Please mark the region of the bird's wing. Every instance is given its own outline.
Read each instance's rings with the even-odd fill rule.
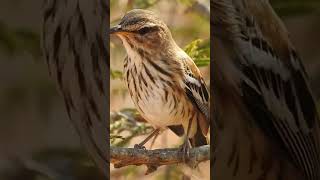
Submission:
[[[235,19],[238,21],[238,30],[233,43],[233,49],[234,55],[231,57],[240,74],[239,79],[239,89],[245,105],[253,117],[254,123],[258,125],[261,130],[288,155],[295,166],[303,170],[308,179],[316,180],[320,178],[319,123],[316,107],[311,91],[308,85],[306,73],[299,57],[288,39],[287,34],[278,20],[276,16],[269,16],[269,27],[261,24],[262,18],[248,9],[243,9],[239,8],[233,12],[237,12]],[[264,12],[270,11],[268,15],[272,15],[273,11],[270,6],[260,7],[258,2],[258,9],[269,8],[261,11]],[[244,3],[243,8],[250,5]]]
[[[188,57],[183,59],[184,79],[185,88],[184,89],[186,94],[190,100],[197,109],[205,115],[207,121],[206,124],[209,124],[209,94],[204,80],[202,77],[201,73],[193,61],[190,57]]]

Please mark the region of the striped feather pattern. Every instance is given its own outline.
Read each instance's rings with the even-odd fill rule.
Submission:
[[[96,164],[107,178],[109,174],[109,163],[106,155],[109,150],[108,146],[109,136],[107,120],[110,115],[108,109],[109,87],[109,79],[104,75],[109,74],[109,65],[107,60],[109,57],[109,47],[105,40],[109,37],[105,34],[109,17],[109,8],[107,1],[101,0],[84,1],[78,0],[72,0],[63,2],[56,0],[47,0],[43,2],[43,32],[42,36],[43,50],[51,77],[56,81],[57,86],[63,97],[68,115],[76,131],[79,135],[82,143]]]
[[[213,11],[215,10],[217,18],[213,18],[213,25],[219,26],[215,34],[221,41],[228,50],[229,56],[228,62],[222,62],[216,61],[219,67],[225,66],[229,63],[234,67],[233,71],[227,72],[223,72],[232,82],[236,82],[232,88],[234,87],[233,96],[239,96],[228,103],[239,104],[244,108],[239,109],[243,114],[247,114],[244,119],[237,118],[238,123],[248,127],[240,130],[239,134],[250,134],[253,136],[264,136],[263,140],[255,145],[266,146],[267,149],[273,149],[270,155],[275,155],[272,159],[274,166],[280,165],[284,167],[293,168],[287,177],[279,171],[279,177],[284,180],[291,179],[295,176],[307,180],[315,180],[320,179],[320,158],[319,119],[311,90],[310,90],[306,73],[299,57],[296,51],[290,41],[287,31],[281,21],[274,12],[269,4],[266,0],[257,1],[251,0],[242,0],[238,1],[228,0],[218,0],[213,2]],[[272,179],[267,177],[276,171],[272,168],[267,168],[264,179]],[[246,179],[259,179],[258,176],[251,176],[248,174]],[[241,140],[255,141],[244,135]],[[235,152],[240,151],[246,148],[239,146]],[[268,152],[260,152],[259,156],[263,156],[268,154]],[[258,153],[259,147],[254,147]],[[255,160],[259,163],[264,163],[263,161]],[[276,154],[282,155],[278,158]]]

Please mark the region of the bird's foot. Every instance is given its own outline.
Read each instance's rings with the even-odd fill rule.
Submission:
[[[145,150],[146,150],[145,146],[144,146],[140,144],[135,144],[134,147],[134,149]]]

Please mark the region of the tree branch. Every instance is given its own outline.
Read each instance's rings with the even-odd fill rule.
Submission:
[[[142,165],[146,165],[148,169],[146,173],[147,174],[155,171],[159,166],[164,165],[183,163],[183,153],[177,148],[172,148],[160,149],[150,150],[130,148],[110,147],[110,157],[111,163],[113,163],[115,168],[119,168],[130,165],[134,165],[138,166]],[[191,148],[189,152],[189,156],[185,163],[186,164],[191,167],[195,167],[201,162],[205,161],[210,160],[210,148],[209,144],[204,146],[197,147],[195,148]]]

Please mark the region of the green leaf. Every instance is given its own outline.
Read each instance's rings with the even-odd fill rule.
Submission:
[[[146,121],[141,116],[136,109],[129,108],[125,108],[120,111],[116,112],[111,112],[110,115],[110,132],[111,136],[110,141],[111,145],[115,146],[122,147],[126,146],[133,138],[142,135],[146,135],[150,133],[153,129],[150,125],[145,123]]]
[[[199,60],[195,61],[195,63],[198,67],[202,67],[210,65],[210,59],[209,58],[205,58],[207,59]]]
[[[184,49],[187,54],[192,58],[197,66],[200,67],[208,66],[210,63],[210,41],[204,41],[200,39],[193,40],[190,44],[186,45]]]
[[[116,79],[122,79],[123,75],[123,73],[121,71],[117,70],[111,70],[110,73],[111,79],[115,80]]]

